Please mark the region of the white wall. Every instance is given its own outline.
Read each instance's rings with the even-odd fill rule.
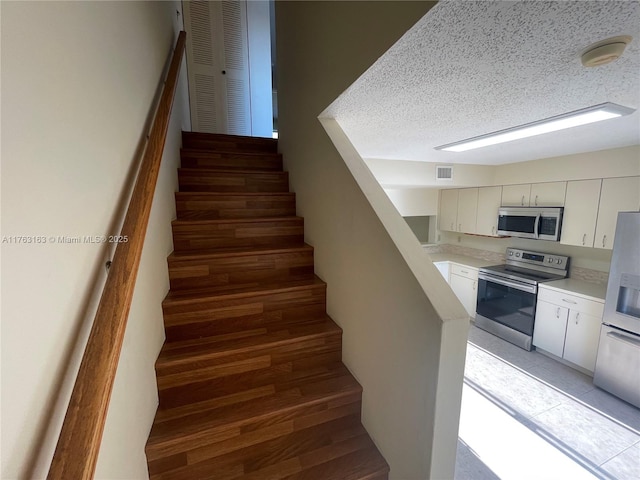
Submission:
[[[251,91],[250,95],[251,101],[252,136],[271,137],[273,132],[273,113],[271,63],[270,8],[268,0],[248,0],[247,5],[247,16],[248,32],[249,60]]]
[[[442,164],[436,163],[399,160],[377,159],[365,159],[366,163],[376,178],[386,189],[403,188],[429,187],[444,188],[485,185],[493,185],[496,166],[457,164],[453,165],[453,181],[444,182],[436,180],[436,166]]]
[[[2,236],[44,236],[46,244],[2,244],[2,479],[45,477],[79,363],[82,348],[75,348],[86,339],[105,277],[104,261],[110,256],[108,244],[62,244],[48,237],[117,233],[145,133],[147,120],[179,26],[176,14],[181,2],[1,2],[2,75]],[[169,287],[165,257],[172,249],[169,223],[174,214],[173,196],[181,128],[189,129],[185,86],[182,82],[176,101],[138,279],[95,478],[143,478],[147,476],[144,446],[158,401],[153,364],[164,339],[160,302]]]
[[[420,188],[408,188],[406,189],[385,189],[385,191],[398,211],[403,216],[432,216],[438,214],[438,189]]]
[[[305,217],[305,240],[314,247],[316,273],[328,284],[327,312],[343,329],[343,360],[364,388],[362,421],[390,465],[392,479],[416,480],[428,478],[452,478],[455,461],[457,430],[468,317],[407,226],[334,119],[322,119],[322,127],[317,116],[433,5],[426,2],[311,2],[276,2],[279,102],[279,144],[297,201],[298,213]],[[441,295],[436,305],[430,299],[435,291]],[[447,343],[450,348],[440,349],[443,338]]]
[[[549,158],[498,166],[495,171],[493,185],[501,185],[521,183],[530,183],[565,180],[574,180],[631,176],[640,175],[640,145],[627,147]]]

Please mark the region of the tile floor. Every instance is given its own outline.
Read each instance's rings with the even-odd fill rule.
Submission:
[[[537,352],[527,352],[473,326],[470,331],[466,362],[455,478],[459,480],[588,479],[640,480],[640,410],[593,386],[592,378]]]

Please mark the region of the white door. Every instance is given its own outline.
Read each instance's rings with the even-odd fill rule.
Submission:
[[[476,233],[480,235],[493,236],[497,236],[497,226],[498,212],[501,202],[502,186],[495,186],[493,187],[483,187],[479,188],[478,193],[477,221],[476,228]]]
[[[189,79],[190,103],[193,129],[200,132],[251,135],[251,112],[248,41],[247,32],[246,0],[236,1],[194,1],[184,2],[185,27],[187,31],[187,59]]]
[[[470,317],[475,318],[477,299],[477,280],[475,280],[451,273],[450,278],[450,286],[467,311]]]
[[[601,180],[595,180],[569,181],[567,185],[561,237],[560,243],[570,245],[593,247],[601,184]]]
[[[536,310],[533,337],[533,345],[559,357],[563,356],[569,309],[561,307],[538,299]]]

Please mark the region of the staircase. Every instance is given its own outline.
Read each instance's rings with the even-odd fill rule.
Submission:
[[[295,216],[295,194],[288,192],[288,174],[282,171],[282,159],[275,140],[184,132],[179,175],[180,192],[176,192],[177,218],[172,224],[175,250],[168,258],[170,291],[163,303],[166,340],[156,364],[160,403],[146,448],[150,479],[276,479],[387,480],[389,468],[360,422],[362,389],[341,361],[341,329],[326,315],[326,284],[314,275],[313,248],[304,243],[303,218]]]

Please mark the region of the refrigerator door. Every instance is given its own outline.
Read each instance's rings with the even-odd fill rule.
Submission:
[[[599,387],[640,408],[640,337],[608,326],[603,324],[601,331],[600,340],[594,377],[594,384]]]
[[[605,303],[603,323],[640,335],[640,212],[620,212],[618,216],[610,271]]]

